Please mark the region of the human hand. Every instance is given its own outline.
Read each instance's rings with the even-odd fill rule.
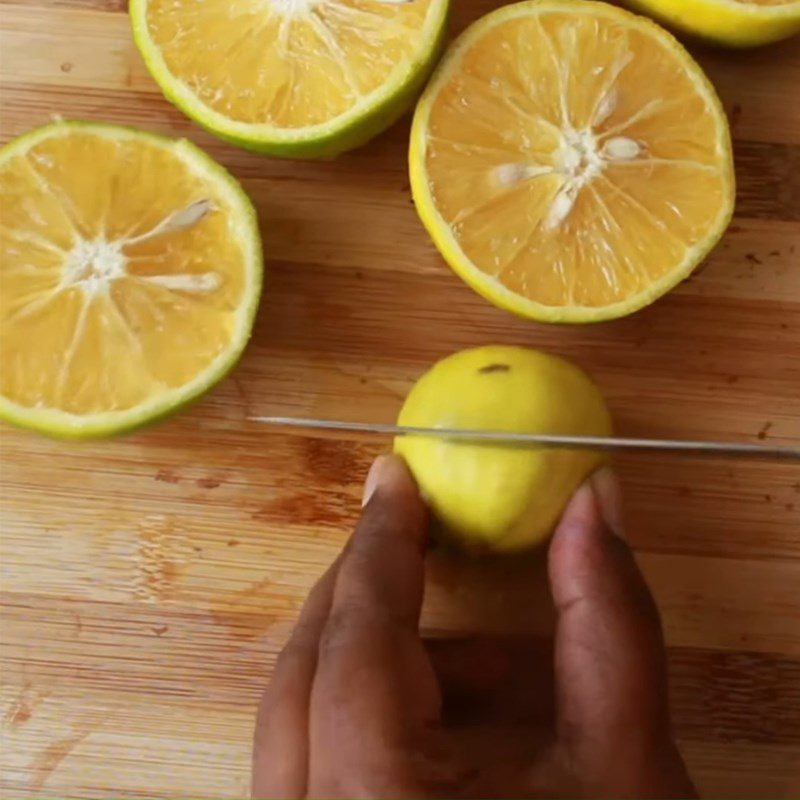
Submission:
[[[428,524],[427,511],[403,461],[385,456],[373,465],[365,490],[366,502],[360,522],[345,549],[312,591],[260,705],[255,736],[252,791],[257,798],[378,797],[692,797],[696,794],[674,742],[669,723],[664,646],[656,607],[627,545],[621,538],[618,491],[612,474],[604,469],[578,491],[564,514],[549,549],[549,578],[558,618],[552,655],[544,657],[536,642],[449,640],[424,643],[418,629],[424,582],[423,566]]]

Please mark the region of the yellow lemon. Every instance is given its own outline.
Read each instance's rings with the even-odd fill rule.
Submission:
[[[623,316],[647,305],[688,276],[720,238],[731,218],[735,195],[731,143],[726,117],[714,89],[699,67],[672,36],[649,20],[605,3],[539,0],[503,7],[476,22],[452,46],[426,89],[415,114],[410,147],[410,177],[418,213],[444,258],[468,284],[496,304],[526,317],[555,322],[588,322]]]
[[[4,210],[0,234],[0,417],[26,427],[63,437],[104,436],[139,426],[173,411],[208,390],[232,368],[249,340],[262,286],[262,254],[254,209],[235,179],[194,145],[119,126],[61,121],[30,132],[0,149],[0,204]]]
[[[549,536],[577,486],[604,461],[599,453],[584,450],[546,449],[508,444],[492,444],[409,435],[395,439],[395,451],[404,457],[446,535],[469,549],[502,552],[517,551],[538,544]],[[611,434],[611,418],[599,389],[582,370],[561,358],[525,348],[505,346],[488,346],[457,353],[439,362],[416,383],[409,394],[398,419],[400,425],[458,429],[605,436]]]
[[[205,0],[130,0],[130,13],[136,42],[151,73],[167,97],[184,112],[219,137],[255,151],[291,157],[330,157],[359,145],[386,128],[414,103],[439,55],[445,37],[448,0]]]
[[[761,45],[788,37],[800,31],[800,1],[796,0],[625,0],[630,6],[684,32],[707,39],[718,44],[734,47],[747,47]]]

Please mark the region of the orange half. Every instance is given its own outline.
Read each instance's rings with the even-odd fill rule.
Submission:
[[[133,428],[173,411],[209,389],[233,367],[249,337],[261,291],[262,257],[254,209],[234,179],[194,145],[123,127],[96,123],[57,122],[26,134],[0,149],[0,282],[0,418],[56,436],[77,437],[104,436]]]
[[[475,289],[496,304],[527,317],[555,322],[587,322],[623,316],[647,305],[686,277],[716,244],[731,219],[735,193],[730,137],[726,117],[716,94],[700,68],[672,36],[647,19],[601,2],[524,2],[497,10],[477,22],[452,46],[418,106],[412,132],[410,167],[413,192],[420,216],[448,264]]]

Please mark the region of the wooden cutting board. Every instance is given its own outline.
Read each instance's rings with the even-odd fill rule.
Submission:
[[[667,298],[630,319],[590,327],[557,328],[523,322],[486,304],[455,277],[439,258],[414,214],[405,163],[408,126],[405,122],[360,151],[330,163],[290,163],[243,153],[206,135],[163,100],[132,45],[124,0],[3,0],[0,4],[0,139],[7,140],[57,115],[120,122],[195,140],[241,179],[260,213],[270,274],[253,342],[237,372],[204,402],[161,426],[117,441],[74,445],[2,427],[2,540],[2,796],[231,797],[247,793],[251,728],[256,701],[308,589],[341,547],[357,514],[361,480],[385,441],[334,439],[269,431],[245,420],[256,412],[392,420],[410,383],[435,359],[465,346],[499,341],[548,348],[574,359],[597,376],[623,434],[718,438],[798,444],[800,435],[800,39],[750,53],[695,50],[721,92],[735,134],[739,197],[734,225],[704,268]],[[674,715],[683,750],[706,797],[800,796],[800,468],[785,465],[640,456],[618,461],[629,504],[630,536],[661,607],[671,656]],[[550,616],[541,576],[531,564],[502,570],[440,562],[432,562],[424,627],[437,631],[503,630],[547,626]],[[497,4],[495,0],[456,0],[456,30]]]

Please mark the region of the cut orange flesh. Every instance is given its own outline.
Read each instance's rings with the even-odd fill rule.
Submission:
[[[323,123],[350,110],[365,96],[381,86],[399,65],[414,58],[415,42],[425,24],[430,0],[399,5],[367,0],[320,2],[313,0],[257,0],[241,3],[233,15],[230,0],[149,0],[148,23],[153,41],[158,45],[171,72],[180,76],[208,106],[233,120],[294,128]]]
[[[287,155],[330,155],[356,145],[388,124],[409,107],[433,66],[444,31],[449,0],[238,0],[131,0],[130,9],[135,39],[152,74],[167,96],[188,114],[219,135],[251,148]]]
[[[114,126],[58,122],[22,137],[0,151],[0,195],[4,212],[0,232],[2,292],[0,296],[0,412],[15,421],[62,435],[99,435],[138,425],[183,403],[213,384],[235,360],[248,338],[261,285],[260,248],[252,208],[232,178],[192,145]]]
[[[410,155],[413,192],[423,220],[448,263],[477,290],[498,304],[527,316],[554,321],[589,321],[628,314],[657,298],[691,272],[721,236],[730,219],[735,197],[729,130],[719,100],[698,66],[671,36],[650,21],[603,3],[526,2],[501,9],[480,20],[457,41],[434,77],[416,113]]]

